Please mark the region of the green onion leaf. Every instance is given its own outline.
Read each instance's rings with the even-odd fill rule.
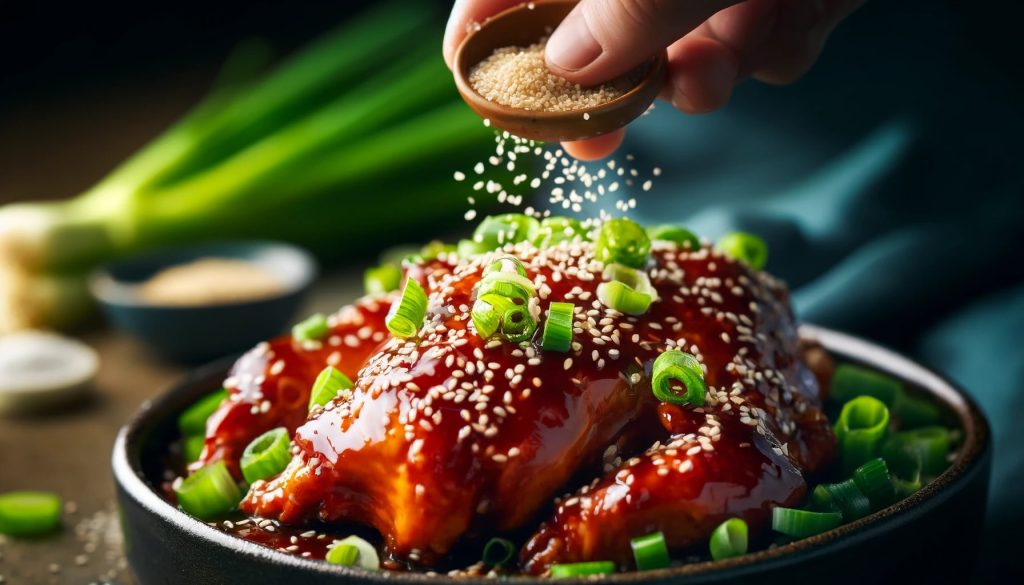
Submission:
[[[334,542],[328,550],[325,560],[330,563],[347,566],[357,566],[361,568],[374,570],[380,568],[380,562],[378,554],[374,546],[358,536],[353,535]]]
[[[885,404],[877,399],[869,396],[860,396],[848,402],[844,405],[835,425],[835,432],[840,446],[840,460],[842,475],[849,477],[857,467],[878,455],[887,432],[889,421],[889,411]]]
[[[311,389],[310,399],[308,408],[311,410],[317,406],[324,406],[332,400],[341,392],[353,388],[354,384],[347,376],[332,366],[326,366],[318,375]]]
[[[616,567],[614,563],[609,561],[593,561],[589,562],[585,562],[565,564],[555,564],[550,567],[551,577],[557,579],[578,577],[590,575],[610,574],[615,572]]]
[[[422,325],[426,314],[428,301],[426,293],[418,282],[410,277],[406,282],[400,301],[392,305],[385,319],[385,325],[394,337],[407,338],[415,336]]]
[[[383,265],[368,269],[364,273],[364,289],[366,294],[381,294],[397,290],[400,286],[402,276],[402,272],[401,268],[394,264],[381,264]]]
[[[699,238],[691,231],[685,228],[678,226],[669,224],[647,227],[647,234],[651,240],[665,241],[674,242],[684,249],[695,250],[701,249],[701,244]]]
[[[691,404],[695,406],[700,406],[704,404],[706,389],[703,370],[699,361],[691,354],[677,350],[670,350],[664,352],[657,357],[653,365],[652,388],[654,395],[661,401],[674,404]]]
[[[501,330],[502,335],[509,341],[513,343],[518,343],[532,339],[537,327],[536,323],[525,306],[515,306],[504,314],[502,319]]]
[[[205,441],[206,437],[203,435],[193,435],[184,438],[182,442],[182,454],[184,461],[188,464],[198,461],[205,446]]]
[[[182,510],[202,520],[213,520],[234,510],[241,501],[243,494],[222,460],[198,469],[175,487],[178,503]]]
[[[531,240],[540,228],[540,223],[534,218],[526,215],[514,213],[485,217],[474,231],[473,241],[482,244],[484,251],[491,251],[502,247],[507,244]]]
[[[320,313],[316,313],[292,327],[292,337],[297,341],[315,341],[320,339],[326,335],[329,331],[329,326],[326,317]]]
[[[662,531],[644,536],[631,539],[631,545],[637,569],[641,571],[659,569],[668,567],[671,562],[668,547]]]
[[[38,491],[17,491],[0,494],[0,534],[15,536],[32,536],[50,533],[57,529],[60,523],[62,505],[61,498],[54,493]]]
[[[766,242],[761,238],[752,234],[741,232],[735,232],[725,236],[718,241],[715,247],[722,253],[746,264],[757,271],[765,267],[768,257],[768,248]]]
[[[854,473],[853,480],[862,493],[867,496],[874,510],[879,510],[892,504],[896,499],[896,495],[892,481],[892,477],[884,460],[879,458],[871,460],[856,469]]]
[[[501,538],[491,538],[484,547],[482,555],[482,562],[486,565],[493,567],[500,567],[505,565],[513,558],[515,551],[515,546],[511,541]]]
[[[619,264],[610,264],[605,267],[603,274],[605,281],[598,285],[597,292],[598,299],[606,306],[627,315],[642,315],[649,309],[650,305],[657,297],[657,292],[651,284],[648,276],[645,272]]]
[[[615,263],[634,268],[643,268],[647,262],[650,252],[650,240],[644,228],[635,222],[624,218],[619,218],[605,221],[599,231],[595,247],[595,255],[598,260],[606,264]]]
[[[839,509],[845,522],[851,522],[870,514],[872,509],[868,498],[858,487],[853,479],[825,486],[830,492],[835,503]]]
[[[748,547],[748,527],[745,521],[739,518],[730,518],[721,524],[713,531],[709,543],[711,555],[714,560],[718,560],[740,556],[747,553]]]
[[[536,296],[536,291],[532,281],[527,277],[514,272],[506,272],[492,271],[485,274],[478,284],[476,290],[478,297],[491,294],[496,294],[516,301],[520,304],[527,304],[530,298]]]
[[[544,327],[541,345],[543,349],[551,351],[566,352],[570,350],[573,337],[573,313],[575,307],[573,303],[559,302],[550,302],[547,319]]]
[[[954,436],[950,430],[940,426],[933,426],[894,433],[886,440],[881,452],[895,474],[904,479],[912,479],[923,473],[928,476],[935,476],[943,472],[949,465],[948,457],[955,443]]]
[[[803,538],[819,534],[838,527],[843,521],[842,513],[834,512],[816,512],[789,508],[777,507],[772,510],[772,529],[793,538]]]
[[[505,256],[493,262],[483,270],[484,277],[494,272],[503,273],[501,272],[517,274],[522,277],[527,277],[527,272],[525,267],[519,259],[511,256]]]
[[[216,411],[229,394],[227,390],[222,388],[199,399],[178,416],[178,428],[183,438],[197,435],[205,436],[207,419]]]
[[[290,439],[287,429],[283,427],[279,427],[266,432],[250,442],[244,451],[240,461],[240,467],[244,478],[250,484],[276,475],[283,471],[291,459],[290,446]]]
[[[587,239],[586,231],[578,220],[571,218],[559,216],[553,216],[541,220],[539,228],[530,241],[538,248],[545,248],[554,246],[562,242],[572,241],[577,238],[583,241]]]
[[[831,512],[841,511],[839,506],[827,485],[821,484],[815,487],[811,495],[808,506],[812,511]]]
[[[860,396],[871,396],[890,406],[894,403],[896,396],[902,392],[902,384],[896,379],[872,370],[858,366],[846,363],[837,365],[830,384],[829,399],[844,403]]]

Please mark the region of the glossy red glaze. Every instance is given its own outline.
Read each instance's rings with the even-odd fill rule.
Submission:
[[[541,252],[522,244],[504,251],[523,260],[540,293],[540,311],[551,301],[575,302],[576,348],[568,354],[542,351],[536,345],[484,342],[469,325],[473,288],[491,257],[485,256],[450,269],[418,269],[430,296],[428,318],[417,340],[390,339],[372,353],[358,374],[352,400],[340,398],[313,413],[294,433],[298,454],[279,478],[254,484],[242,507],[246,512],[297,525],[311,520],[365,523],[382,533],[388,554],[417,564],[434,565],[463,536],[510,531],[530,526],[558,494],[598,477],[562,504],[523,550],[524,568],[538,574],[554,563],[593,559],[628,560],[630,538],[662,528],[676,549],[701,543],[716,523],[733,514],[747,518],[755,531],[764,525],[771,505],[793,503],[806,491],[800,470],[813,470],[830,461],[835,439],[819,407],[817,382],[801,361],[796,330],[783,285],[709,250],[682,252],[673,247],[656,248],[650,273],[660,298],[643,317],[627,317],[604,307],[595,297],[602,266],[593,259],[591,244],[566,245]],[[708,403],[702,408],[659,405],[650,390],[651,364],[660,352],[675,344],[698,356],[707,367]]]

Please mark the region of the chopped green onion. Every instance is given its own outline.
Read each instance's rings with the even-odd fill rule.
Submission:
[[[768,256],[768,248],[766,242],[761,238],[755,235],[743,232],[734,232],[723,237],[716,243],[716,248],[724,254],[744,263],[756,270],[764,269]]]
[[[229,394],[227,390],[222,388],[199,399],[178,416],[178,427],[183,438],[195,435],[206,435],[206,420],[216,411]]]
[[[691,354],[677,350],[670,350],[662,353],[657,357],[653,365],[652,388],[654,395],[661,401],[674,404],[692,404],[699,407],[704,404],[706,389],[703,370],[699,361]],[[681,385],[682,389],[677,388]]]
[[[368,269],[364,273],[364,290],[366,294],[380,294],[390,292],[396,290],[400,287],[402,275],[402,271],[400,267],[394,264],[381,264],[383,265]]]
[[[15,536],[29,536],[45,534],[56,530],[60,523],[62,505],[60,497],[54,493],[38,491],[17,491],[0,494],[0,534]]]
[[[244,478],[250,484],[276,475],[283,471],[291,459],[290,446],[290,439],[287,429],[283,427],[279,427],[266,432],[255,439],[246,447],[240,460],[240,467]]]
[[[559,302],[552,302],[549,306],[547,319],[544,327],[541,345],[543,349],[551,351],[566,352],[570,349],[573,337],[573,313],[575,307],[573,303]]]
[[[648,276],[645,272],[619,264],[608,264],[603,273],[604,281],[597,287],[597,295],[603,304],[621,313],[635,316],[643,314],[649,309],[650,305],[657,296],[657,292],[651,284]]]
[[[698,250],[702,247],[699,238],[691,231],[685,228],[678,226],[669,224],[647,227],[647,234],[651,240],[668,241],[676,243],[683,249]]]
[[[357,566],[362,568],[375,570],[380,568],[380,561],[376,549],[368,541],[353,535],[334,542],[329,549],[325,558],[329,563],[348,566]]]
[[[913,478],[921,473],[932,477],[941,473],[949,466],[948,456],[955,442],[951,431],[943,427],[933,426],[893,433],[888,439],[882,449],[882,454],[896,475],[904,479]]]
[[[650,252],[650,240],[644,228],[635,222],[624,218],[619,218],[605,221],[599,231],[595,247],[595,255],[598,260],[606,264],[616,263],[635,268],[643,268],[647,262]]]
[[[718,560],[740,556],[746,553],[748,549],[748,527],[745,521],[739,518],[730,518],[721,524],[713,531],[709,543],[711,555],[714,560]]]
[[[562,242],[571,241],[578,238],[584,241],[587,237],[586,231],[578,220],[571,218],[559,216],[554,216],[541,220],[539,228],[530,241],[538,248],[545,248],[554,246]]]
[[[509,243],[516,243],[532,239],[539,229],[541,224],[535,219],[526,215],[513,213],[494,216],[489,216],[483,219],[474,232],[473,241],[482,244],[485,251],[495,250]]]
[[[842,513],[834,512],[818,512],[779,507],[775,507],[772,511],[772,529],[793,538],[803,538],[819,534],[838,527],[843,521]]]
[[[308,408],[311,410],[317,406],[324,406],[335,398],[340,392],[353,388],[354,384],[347,376],[332,366],[326,366],[318,375],[311,389],[310,399]]]
[[[565,564],[555,564],[550,567],[551,577],[556,579],[569,578],[591,575],[609,574],[614,573],[616,568],[614,563],[610,561],[593,561],[589,562],[585,562]]]
[[[385,325],[394,337],[407,338],[415,336],[422,325],[426,313],[428,300],[425,292],[419,283],[414,278],[408,278],[399,302],[392,305],[385,319]]]
[[[510,342],[517,343],[530,340],[536,330],[537,325],[531,316],[528,310],[525,306],[515,306],[504,314],[502,321],[501,330],[502,335]]]
[[[292,337],[297,341],[313,341],[318,340],[325,336],[329,331],[329,326],[326,317],[320,313],[316,313],[292,327]]]
[[[839,443],[841,471],[844,476],[850,476],[856,468],[879,454],[889,423],[889,411],[885,404],[877,399],[869,396],[860,396],[848,402],[844,405],[835,425],[835,433]]]
[[[492,271],[486,274],[477,285],[477,296],[496,294],[517,301],[521,304],[526,304],[532,296],[536,296],[536,291],[532,281],[528,278],[517,273]]]
[[[637,569],[641,571],[659,569],[668,567],[671,562],[668,547],[662,532],[657,532],[644,536],[631,539],[631,545]]]
[[[516,343],[530,339],[538,326],[525,305],[518,305],[510,298],[494,293],[480,296],[474,304],[471,314],[473,321],[478,333],[482,338],[487,339],[499,332],[509,341]]]
[[[844,521],[851,522],[867,515],[871,512],[871,503],[865,494],[860,490],[853,479],[827,485],[825,486],[831,494],[834,501],[842,515]]]
[[[831,512],[836,511],[840,511],[839,505],[835,500],[830,489],[825,484],[819,484],[813,490],[810,498],[808,507],[813,511]]]
[[[892,409],[895,417],[899,419],[899,427],[905,430],[940,424],[942,418],[942,412],[939,406],[931,401],[910,396],[907,392],[903,391],[896,396]]]
[[[871,396],[890,406],[894,403],[896,396],[902,392],[902,384],[896,379],[872,370],[851,364],[844,363],[837,365],[830,384],[829,399],[844,403],[860,396]]]
[[[183,439],[182,444],[182,455],[185,462],[189,464],[199,460],[205,445],[205,435],[191,435]]]
[[[896,500],[896,496],[891,475],[885,461],[876,457],[856,469],[854,473],[853,480],[862,493],[869,499],[874,510],[879,510],[890,505]]]
[[[435,260],[443,254],[445,255],[457,253],[457,246],[445,243],[439,240],[433,240],[422,247],[419,254],[419,259],[426,262]]]
[[[897,477],[893,477],[893,486],[898,500],[904,499],[912,495],[921,489],[922,485],[921,484],[920,475],[911,480],[904,480]]]
[[[456,246],[456,253],[461,258],[467,259],[490,251],[490,249],[483,243],[475,241],[471,239],[461,239]]]
[[[244,496],[222,460],[199,469],[183,480],[175,489],[179,506],[186,512],[202,520],[216,519],[235,509]]]
[[[483,276],[496,272],[513,273],[523,277],[527,277],[527,272],[522,262],[517,258],[510,256],[505,256],[491,263],[483,272]]]
[[[491,538],[484,547],[482,555],[482,562],[487,565],[493,567],[499,567],[504,565],[510,561],[513,557],[515,552],[515,546],[511,541],[501,538]]]

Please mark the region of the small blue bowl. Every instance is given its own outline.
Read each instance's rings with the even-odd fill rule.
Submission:
[[[293,319],[306,296],[317,273],[316,262],[307,251],[291,245],[267,241],[229,241],[162,250],[112,262],[96,271],[90,279],[90,288],[111,323],[147,343],[161,354],[180,361],[195,362],[242,351],[261,341],[280,334]],[[205,305],[176,306],[151,304],[139,296],[137,286],[165,268],[207,258],[242,260],[257,265],[282,280],[285,289],[279,295],[262,299]]]

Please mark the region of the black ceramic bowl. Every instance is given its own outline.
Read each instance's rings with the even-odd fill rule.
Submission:
[[[669,569],[619,574],[600,578],[603,582],[650,585],[673,583],[843,583],[874,584],[911,578],[913,582],[967,582],[971,574],[983,525],[991,456],[988,424],[974,402],[948,381],[901,356],[870,343],[829,330],[807,327],[804,333],[819,340],[838,360],[860,363],[898,378],[944,405],[964,433],[965,440],[954,463],[940,477],[906,500],[862,519],[817,536],[724,561],[696,563]],[[422,574],[359,570],[296,557],[229,536],[171,506],[153,490],[161,475],[160,461],[175,433],[176,415],[192,401],[219,386],[228,365],[225,361],[200,370],[156,400],[146,404],[118,436],[113,453],[113,465],[129,563],[143,585],[166,583],[240,584],[245,583],[303,584],[352,583],[363,585],[398,583],[426,585],[455,581],[475,585],[495,582],[491,579],[449,578]],[[501,581],[537,585],[537,578],[515,577]]]
[[[305,250],[288,244],[265,241],[235,241],[203,244],[157,251],[113,262],[95,272],[90,281],[90,287],[107,317],[115,326],[142,340],[161,353],[175,359],[192,362],[203,361],[247,349],[260,341],[279,335],[294,318],[317,273],[315,260]],[[200,306],[166,306],[147,303],[134,292],[135,286],[167,267],[194,261],[203,258],[235,259],[253,263],[279,278],[285,284],[282,293],[268,298]]]

